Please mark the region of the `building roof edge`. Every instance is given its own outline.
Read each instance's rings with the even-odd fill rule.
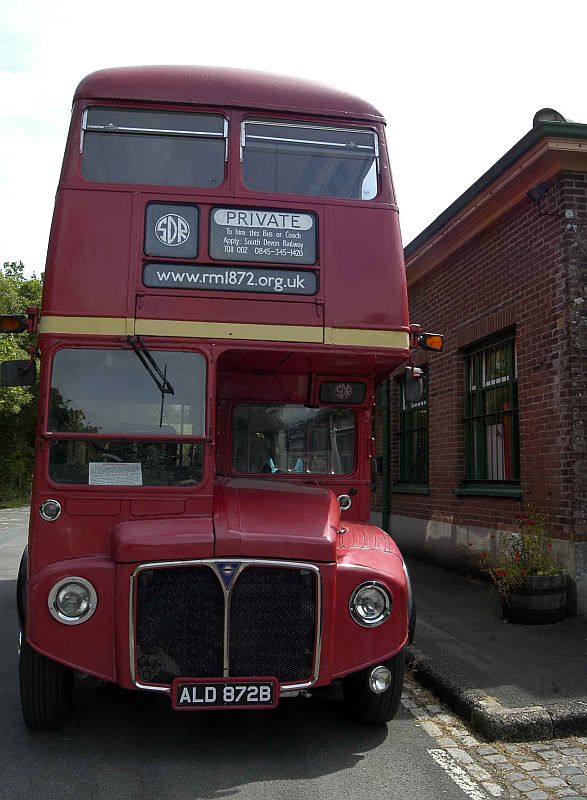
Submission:
[[[419,249],[472,201],[486,189],[502,174],[510,168],[528,151],[541,140],[549,138],[562,139],[587,139],[587,124],[580,123],[543,121],[534,127],[508,151],[429,225],[404,248],[404,253],[406,261],[412,257]]]

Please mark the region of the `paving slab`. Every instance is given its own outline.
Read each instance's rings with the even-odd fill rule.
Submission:
[[[417,605],[416,639],[408,652],[408,661],[415,676],[489,740],[515,741],[536,740],[587,734],[587,620],[569,616],[561,622],[545,625],[523,625],[503,622],[498,596],[491,584],[479,578],[466,576],[412,559],[407,559]]]

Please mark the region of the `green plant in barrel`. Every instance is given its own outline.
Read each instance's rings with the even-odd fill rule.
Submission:
[[[546,536],[546,515],[531,509],[525,509],[517,518],[515,531],[505,534],[498,539],[495,554],[481,553],[481,567],[492,579],[500,596],[505,617],[515,618],[512,613],[513,599],[521,594],[529,596],[533,593],[538,596],[552,595],[555,588],[561,586],[566,589],[566,571],[557,561],[552,552],[552,544]],[[540,606],[546,606],[543,601],[535,609],[529,608],[531,618],[526,621],[538,622]],[[557,580],[545,580],[549,578],[557,578]],[[564,596],[562,600],[564,613]]]

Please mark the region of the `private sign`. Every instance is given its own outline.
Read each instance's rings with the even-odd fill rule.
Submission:
[[[268,211],[264,210],[224,209],[215,209],[213,219],[216,224],[224,226],[238,226],[280,229],[307,230],[312,229],[314,222],[313,218],[307,214]]]

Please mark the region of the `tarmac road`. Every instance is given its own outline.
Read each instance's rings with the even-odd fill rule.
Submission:
[[[14,598],[18,563],[26,541],[28,510],[0,510],[0,731],[0,799],[5,800],[69,800],[107,798],[111,800],[188,800],[237,796],[245,800],[263,798],[355,798],[379,800],[382,796],[410,800],[461,800],[467,796],[428,751],[436,744],[404,707],[387,727],[371,728],[357,725],[346,720],[337,687],[317,692],[311,700],[299,699],[283,701],[277,710],[264,712],[211,712],[183,714],[172,711],[166,698],[121,690],[115,687],[76,687],[74,718],[62,732],[31,733],[22,724],[18,691],[17,622]]]

